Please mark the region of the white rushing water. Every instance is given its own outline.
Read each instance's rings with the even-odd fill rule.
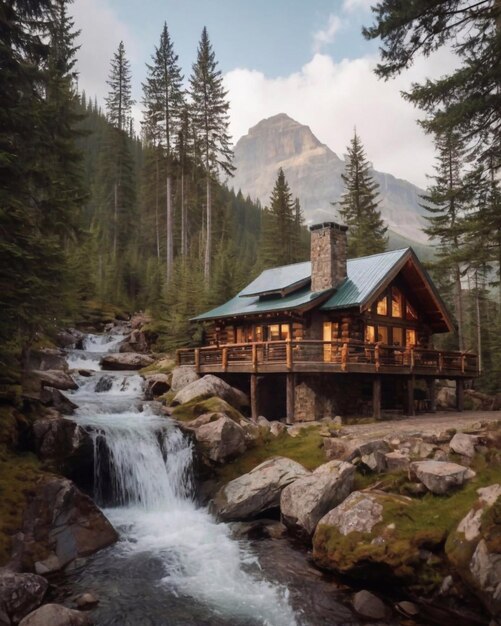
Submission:
[[[80,387],[71,397],[80,406],[73,418],[90,432],[94,440],[96,497],[110,499],[110,491],[113,508],[104,508],[104,512],[121,534],[121,540],[114,549],[122,556],[154,555],[164,563],[164,576],[158,583],[171,593],[203,603],[215,614],[227,619],[270,626],[293,626],[299,623],[289,604],[287,589],[265,579],[248,544],[234,540],[227,525],[216,521],[205,508],[198,507],[193,499],[192,470],[192,446],[183,434],[167,418],[155,415],[147,407],[141,412],[139,405],[142,388],[142,378],[132,373],[97,372],[89,378],[79,378]],[[85,344],[87,351],[97,353],[116,349],[116,342],[112,337],[102,340],[92,335]],[[96,386],[103,375],[109,378],[98,386],[105,391],[95,392]]]

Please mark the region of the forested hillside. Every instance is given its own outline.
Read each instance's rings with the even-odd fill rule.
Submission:
[[[18,362],[23,350],[66,324],[76,323],[99,310],[112,307],[126,313],[148,309],[155,319],[150,330],[161,349],[196,342],[200,331],[189,324],[189,317],[229,298],[263,268],[307,259],[309,239],[299,204],[282,171],[277,172],[275,187],[269,190],[269,206],[264,208],[228,188],[234,168],[228,127],[229,104],[213,46],[204,27],[190,68],[181,68],[166,24],[160,29],[158,43],[153,42],[140,104],[143,115],[140,125],[132,118],[131,72],[127,56],[127,42],[121,42],[110,62],[107,98],[102,110],[92,97],[78,91],[76,59],[78,28],[68,15],[68,0],[2,2],[0,96],[1,123],[0,154],[0,362],[5,371]],[[451,146],[449,134],[437,131],[438,172],[422,202],[430,219],[428,233],[438,245],[438,260],[432,269],[441,290],[457,317],[459,333],[446,339],[447,346],[482,352],[486,387],[493,391],[499,386],[501,320],[499,265],[501,247],[497,163],[491,153],[473,170],[461,146]],[[357,255],[372,251],[370,236],[362,235]],[[357,229],[371,233],[368,214],[356,218]],[[377,218],[379,201],[375,197],[373,209]],[[456,164],[447,170],[448,155]]]

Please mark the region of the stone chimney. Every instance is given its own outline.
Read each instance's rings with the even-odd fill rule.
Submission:
[[[347,227],[333,222],[328,222],[310,226],[311,236],[311,261],[312,267],[311,286],[312,292],[317,292],[338,287],[347,276]]]

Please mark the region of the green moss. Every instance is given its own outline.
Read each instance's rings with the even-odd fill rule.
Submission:
[[[18,531],[21,525],[23,513],[29,497],[33,494],[35,483],[41,475],[39,460],[32,454],[17,455],[7,451],[5,447],[0,447],[0,566],[5,564],[10,557],[12,536]]]
[[[171,406],[172,403],[176,394],[177,393],[172,390],[170,390],[158,397],[157,400],[161,402],[166,406]]]
[[[174,360],[167,357],[165,357],[156,361],[150,365],[140,370],[139,373],[143,375],[146,374],[155,374],[159,373],[164,374],[170,374],[174,368],[175,364]]]
[[[316,429],[305,429],[297,437],[291,437],[285,432],[276,437],[269,435],[256,442],[255,445],[234,461],[225,465],[218,470],[218,476],[223,484],[248,472],[261,463],[274,456],[284,456],[300,463],[311,471],[325,462],[325,454],[323,448],[323,439],[318,433]]]
[[[361,566],[370,563],[376,577],[384,572],[401,580],[417,591],[431,592],[435,590],[445,575],[447,566],[444,551],[453,563],[466,563],[470,561],[473,549],[455,529],[460,521],[475,504],[478,498],[477,488],[501,482],[501,468],[498,464],[488,465],[483,456],[477,455],[473,464],[477,476],[460,489],[447,496],[440,496],[429,493],[418,499],[411,499],[408,503],[390,494],[380,494],[385,500],[383,519],[370,533],[351,533],[345,536],[332,526],[320,526],[315,533],[315,559],[321,566],[355,576],[360,572],[367,577],[367,568]],[[501,540],[501,502],[487,511],[482,521],[484,534],[494,547],[498,547]],[[370,479],[376,483],[378,479],[383,488],[393,481],[397,490],[405,487],[405,476],[401,473]],[[421,549],[431,550],[435,555],[426,560],[418,559]],[[367,481],[366,477],[356,476],[356,487],[360,488]],[[384,542],[372,543],[375,536],[383,536]],[[395,530],[388,531],[388,524],[395,524]]]
[[[233,420],[239,422],[243,417],[241,413],[225,401],[217,397],[210,398],[201,400],[196,398],[189,402],[176,406],[173,411],[172,417],[180,421],[189,421],[205,413],[220,412],[224,413]]]

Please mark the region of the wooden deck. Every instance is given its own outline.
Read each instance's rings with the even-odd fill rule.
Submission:
[[[438,378],[472,378],[478,375],[478,362],[477,355],[469,353],[442,351],[415,347],[387,346],[357,342],[302,340],[303,341],[276,341],[208,346],[199,348],[181,349],[177,351],[177,365],[192,365],[200,374],[217,373],[350,373],[432,376]]]

